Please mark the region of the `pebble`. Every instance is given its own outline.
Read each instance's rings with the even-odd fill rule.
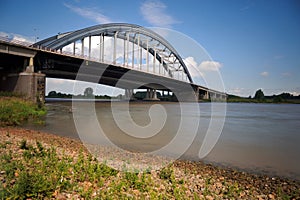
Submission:
[[[275,196],[273,194],[269,194],[268,197],[271,199],[275,199]]]

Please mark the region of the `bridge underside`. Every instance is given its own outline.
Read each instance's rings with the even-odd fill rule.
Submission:
[[[183,94],[182,91],[187,91],[196,92],[199,86],[192,86],[191,84],[177,80],[172,79],[167,77],[163,77],[137,70],[130,69],[119,66],[105,64],[91,61],[87,61],[80,59],[76,58],[60,59],[52,57],[54,58],[49,58],[47,62],[39,60],[35,60],[35,66],[40,66],[40,63],[47,63],[47,66],[38,67],[38,70],[50,78],[57,78],[64,79],[77,80],[107,85],[124,89],[151,89],[149,92],[150,97],[153,92],[152,90],[156,91],[156,90],[176,92],[183,97],[185,101],[195,101],[200,95],[198,94],[191,95]],[[206,89],[201,92],[205,94]],[[154,96],[153,99],[157,99]],[[205,95],[201,96],[203,98]]]
[[[22,56],[3,53],[0,53],[0,57],[2,61],[0,64],[1,77],[0,90],[5,91],[13,91],[23,93],[27,93],[33,96],[33,100],[36,100],[35,96],[36,90],[33,88],[24,87],[30,83],[34,88],[38,83],[45,85],[45,81],[41,81],[44,77],[85,81],[126,89],[149,89],[167,91],[179,91],[186,87],[191,88],[190,84],[164,77],[157,76],[157,75],[113,65],[109,65],[97,62],[89,61],[73,57],[67,57],[47,52],[37,52],[35,56],[34,62],[30,64],[30,58]],[[40,93],[44,95],[44,92]],[[30,70],[30,65],[32,65]]]
[[[145,72],[130,69],[118,66],[110,65],[105,64],[91,61],[85,61],[81,59],[73,58],[62,59],[54,58],[49,58],[47,66],[35,67],[38,71],[40,71],[47,76],[45,77],[54,78],[69,79],[73,80],[77,80],[96,83],[107,85],[124,89],[147,89],[149,88],[161,90],[173,90],[181,86],[186,85],[190,85],[187,83],[183,83],[179,81],[175,81],[169,78],[148,74]],[[35,62],[35,66],[40,66],[40,63],[45,63],[44,61],[36,60]]]

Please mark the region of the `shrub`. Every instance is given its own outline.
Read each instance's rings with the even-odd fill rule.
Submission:
[[[19,125],[25,121],[29,119],[38,119],[46,114],[46,111],[44,107],[40,108],[32,102],[24,100],[20,98],[12,97],[1,97],[0,100],[0,126],[12,126]]]

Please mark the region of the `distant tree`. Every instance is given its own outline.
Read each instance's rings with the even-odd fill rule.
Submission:
[[[260,88],[259,90],[257,90],[254,96],[254,99],[261,101],[263,101],[265,97],[263,92]]]
[[[273,103],[280,103],[284,101],[282,97],[280,96],[275,96],[273,99]]]
[[[277,95],[283,99],[292,99],[293,97],[294,96],[289,93],[282,93],[279,95]]]
[[[48,97],[56,97],[57,95],[56,91],[51,91],[48,93]]]
[[[94,96],[93,91],[94,90],[90,87],[89,87],[85,89],[84,94],[85,97],[93,97]]]

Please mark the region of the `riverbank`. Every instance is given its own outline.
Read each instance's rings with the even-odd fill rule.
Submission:
[[[0,94],[0,126],[12,126],[19,125],[29,120],[34,120],[32,121],[37,124],[41,124],[44,122],[40,119],[46,115],[46,110],[44,106],[36,104],[28,100],[26,100],[19,96],[14,96],[14,94],[7,93],[6,96],[1,96],[5,94]],[[8,95],[10,94],[11,96]]]
[[[9,197],[16,198],[38,198],[61,199],[100,198],[155,199],[161,198],[174,199],[252,199],[300,199],[300,182],[296,181],[274,177],[251,174],[227,168],[218,167],[200,162],[177,161],[167,167],[157,171],[153,170],[143,173],[134,173],[117,171],[105,165],[100,163],[92,157],[84,146],[79,140],[66,138],[41,132],[16,128],[0,128],[0,150],[1,154],[0,171],[0,199]]]

